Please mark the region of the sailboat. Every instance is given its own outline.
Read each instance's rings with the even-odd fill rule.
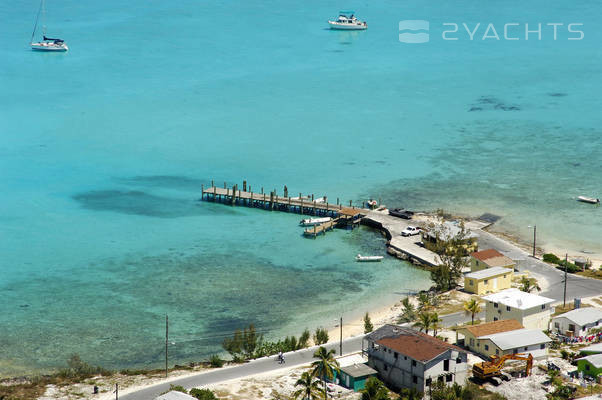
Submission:
[[[64,40],[56,38],[51,38],[46,36],[45,15],[46,12],[45,7],[45,0],[41,0],[40,7],[37,15],[36,20],[30,43],[32,50],[43,51],[56,51],[61,52],[68,51],[68,47]],[[36,33],[39,19],[40,19],[40,13],[42,16],[42,29],[43,37],[42,41],[34,42],[34,37]]]

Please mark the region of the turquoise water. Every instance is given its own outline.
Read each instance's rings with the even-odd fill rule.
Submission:
[[[593,2],[555,6],[543,1],[491,4],[432,2],[427,4],[306,2],[302,3],[260,2],[82,2],[54,0],[47,2],[49,34],[65,38],[71,49],[67,54],[33,53],[27,47],[38,3],[0,4],[2,46],[0,50],[0,160],[2,203],[0,210],[0,371],[4,374],[57,367],[72,353],[110,368],[160,366],[165,313],[170,314],[173,362],[195,361],[219,350],[220,334],[253,321],[270,337],[298,333],[304,326],[330,325],[341,313],[350,318],[385,300],[398,298],[403,290],[428,287],[428,275],[394,259],[370,267],[352,262],[355,253],[384,253],[383,238],[369,231],[338,231],[316,240],[304,240],[296,226],[299,216],[198,203],[200,185],[215,181],[283,189],[356,201],[380,196],[386,203],[424,209],[441,208],[474,214],[486,211],[503,216],[499,226],[529,235],[526,225],[537,223],[540,240],[600,252],[601,210],[574,202],[579,194],[600,196],[600,35],[597,25],[600,6]],[[443,22],[494,24],[501,33],[505,22],[583,22],[584,40],[572,42],[561,28],[555,42],[546,30],[541,41],[469,40],[464,32],[456,42],[441,40]],[[339,8],[355,8],[370,24],[366,32],[335,32],[324,28]],[[398,42],[398,23],[405,18],[431,21],[431,42],[411,45]]]

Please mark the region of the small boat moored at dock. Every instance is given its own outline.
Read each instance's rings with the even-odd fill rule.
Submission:
[[[329,217],[323,217],[321,218],[310,218],[301,220],[300,223],[301,226],[313,226],[329,222],[333,219]]]
[[[363,256],[360,254],[359,254],[354,258],[359,262],[379,262],[385,257],[381,256]]]
[[[593,198],[585,196],[578,196],[577,199],[577,201],[593,204],[600,204],[600,199],[596,198]]]
[[[336,30],[367,30],[367,22],[358,20],[354,15],[356,13],[353,11],[340,11],[338,18],[334,21],[328,21],[330,28]]]

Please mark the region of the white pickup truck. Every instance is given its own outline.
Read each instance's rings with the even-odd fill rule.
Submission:
[[[417,235],[421,232],[421,228],[420,227],[408,226],[408,227],[404,229],[401,233],[402,236],[412,236]]]

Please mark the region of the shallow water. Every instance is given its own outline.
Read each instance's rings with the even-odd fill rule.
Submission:
[[[219,350],[221,334],[253,321],[270,337],[299,333],[306,325],[333,325],[338,315],[355,316],[382,302],[399,298],[404,290],[428,287],[428,274],[392,259],[376,265],[355,264],[354,254],[384,254],[383,238],[370,231],[337,231],[315,240],[302,239],[296,216],[198,202],[200,185],[248,182],[255,189],[310,193],[359,202],[380,197],[389,205],[424,209],[441,208],[473,214],[489,212],[502,216],[499,226],[529,235],[526,225],[537,224],[540,239],[554,243],[568,243],[577,249],[600,250],[600,209],[574,202],[577,194],[600,196],[600,32],[595,28],[600,11],[598,3],[583,2],[566,7],[542,1],[486,4],[432,2],[415,8],[396,2],[347,4],[370,23],[367,32],[335,32],[323,28],[340,5],[313,1],[297,4],[252,1],[239,4],[195,1],[122,3],[111,0],[95,3],[55,0],[47,2],[49,34],[65,38],[71,49],[68,54],[35,54],[26,48],[38,4],[0,4],[2,47],[0,51],[0,190],[3,194],[0,212],[0,373],[9,374],[60,366],[73,351],[89,361],[116,368],[161,365],[164,315],[170,314],[174,362],[197,360]],[[467,40],[442,41],[442,22],[496,24],[518,21],[584,22],[585,41],[568,41],[564,30],[554,42],[546,30],[542,41]],[[419,45],[399,43],[398,21],[413,18],[431,20],[431,42]]]

